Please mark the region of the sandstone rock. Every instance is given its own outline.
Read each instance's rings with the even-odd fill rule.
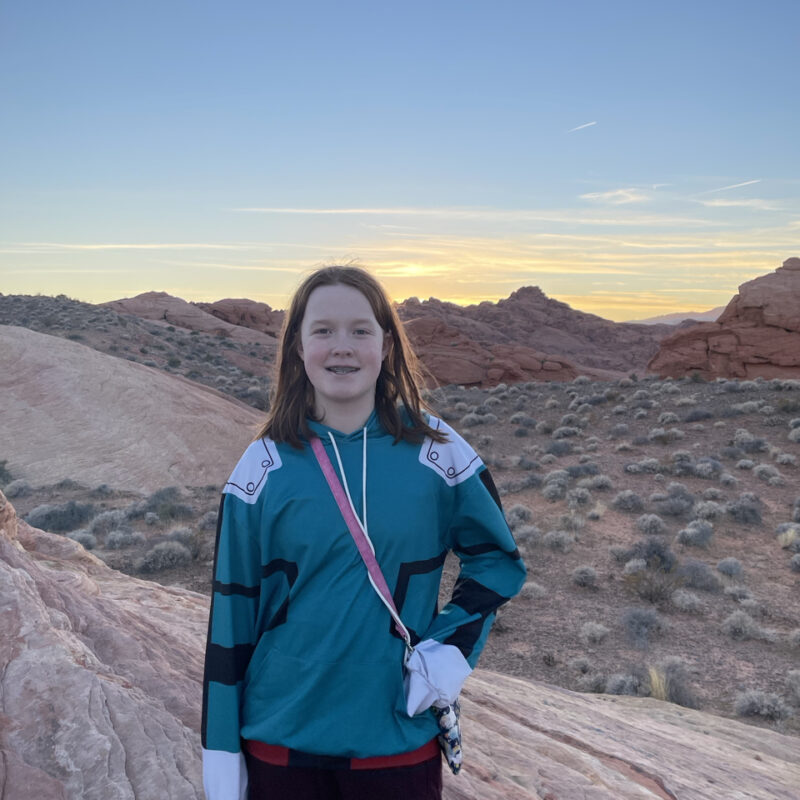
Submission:
[[[214,316],[231,324],[260,331],[272,337],[277,337],[280,331],[284,316],[284,311],[274,310],[267,304],[247,299],[224,299],[213,303],[191,303],[196,307]]]
[[[425,368],[437,383],[485,386],[491,386],[502,382],[511,383],[535,380],[571,380],[579,373],[571,363],[554,356],[550,356],[521,345],[497,344],[483,345],[473,340],[465,334],[441,320],[429,317],[422,317],[405,321],[406,331],[413,346]]]
[[[0,789],[3,800],[198,800],[202,798],[199,730],[202,668],[209,600],[189,591],[167,588],[114,572],[72,540],[32,529],[17,519],[13,508],[0,492],[0,665]],[[753,800],[794,800],[800,781],[796,737],[648,699],[579,694],[478,669],[467,683],[463,696],[465,767],[460,776],[445,775],[445,800],[724,800],[737,797]]]
[[[466,336],[468,340],[491,351],[494,345],[516,346],[553,354],[553,361],[576,368],[580,373],[591,374],[606,371],[606,378],[633,371],[644,372],[647,361],[657,352],[659,340],[675,330],[670,324],[646,325],[612,322],[591,314],[574,310],[566,304],[549,298],[537,287],[523,287],[496,303],[488,302],[462,307],[432,298],[426,301],[410,298],[397,305],[398,314],[405,321],[428,318],[437,319]],[[548,380],[562,380],[556,374]]]
[[[208,312],[199,306],[163,292],[146,292],[131,298],[126,298],[99,304],[111,308],[119,313],[125,313],[175,326],[228,338],[243,343],[259,342],[271,348],[275,345],[274,338],[251,328],[233,324]]]
[[[768,378],[800,378],[800,258],[790,258],[774,272],[744,283],[716,322],[700,324],[678,332],[662,341],[659,351],[648,364],[648,369],[663,376],[677,377],[696,371],[705,377]]]
[[[201,384],[92,350],[78,343],[12,326],[0,326],[0,394],[2,398],[3,453],[14,475],[39,483],[56,482],[67,478],[92,486],[105,483],[117,488],[150,491],[169,485],[222,485],[263,417],[260,412]]]
[[[208,609],[207,599],[191,592],[174,590],[118,574],[70,540],[38,531],[17,520],[13,509],[0,492],[0,663],[4,666],[0,678],[0,794],[4,800],[124,800],[191,800],[202,797],[199,757],[200,671]]]

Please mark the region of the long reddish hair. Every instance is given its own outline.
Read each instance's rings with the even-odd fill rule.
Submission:
[[[277,442],[286,442],[297,448],[302,448],[301,435],[307,439],[312,435],[306,418],[314,419],[314,393],[299,352],[301,326],[310,294],[320,286],[343,285],[356,289],[366,298],[381,329],[389,335],[389,346],[376,383],[375,404],[381,424],[398,440],[420,442],[426,435],[438,442],[446,441],[446,434],[429,426],[422,413],[425,404],[421,397],[422,374],[418,360],[407,338],[403,327],[382,286],[371,274],[359,267],[337,265],[320,268],[306,278],[294,294],[282,327],[276,368],[277,380],[273,383],[270,408],[267,418],[256,437],[268,437]],[[404,408],[410,425],[403,418],[401,404]]]

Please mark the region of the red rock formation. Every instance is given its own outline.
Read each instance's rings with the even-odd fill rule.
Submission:
[[[647,361],[657,350],[659,341],[675,329],[669,325],[646,325],[612,322],[591,314],[574,310],[566,304],[549,298],[537,287],[523,287],[496,303],[488,302],[462,307],[432,298],[426,301],[411,298],[398,305],[397,310],[402,320],[433,317],[464,334],[474,343],[489,348],[497,344],[520,346],[542,352],[558,354],[558,360],[588,374],[600,370],[617,373],[644,372]]]
[[[192,303],[192,305],[214,316],[231,324],[260,331],[276,338],[280,331],[284,316],[284,311],[274,310],[267,304],[247,299],[232,299],[228,298],[211,303]]]
[[[429,383],[492,386],[501,382],[510,383],[535,380],[570,380],[577,376],[578,372],[573,365],[561,358],[544,354],[525,346],[513,344],[495,344],[486,346],[476,342],[463,333],[435,318],[423,317],[406,321],[405,327],[411,341],[425,368],[434,380]]]
[[[800,257],[787,260],[774,272],[744,283],[716,322],[697,325],[664,339],[658,352],[648,365],[648,369],[663,376],[679,377],[695,371],[705,377],[768,378],[800,378]]]

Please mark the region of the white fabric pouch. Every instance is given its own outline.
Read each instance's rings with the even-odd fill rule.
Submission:
[[[455,702],[467,677],[471,674],[472,669],[458,648],[453,645],[442,644],[431,638],[417,644],[406,661],[404,683],[407,713],[411,716],[421,713],[431,707],[444,708]]]

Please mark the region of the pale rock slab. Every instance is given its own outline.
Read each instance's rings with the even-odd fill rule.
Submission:
[[[8,800],[198,800],[203,798],[199,732],[203,657],[209,604],[206,596],[169,588],[114,572],[72,540],[39,531],[18,520],[12,506],[0,492],[0,799]],[[445,772],[445,800],[798,800],[798,738],[649,699],[582,694],[479,670],[467,682],[462,696],[465,767],[457,778]]]
[[[149,491],[169,485],[222,485],[263,419],[262,413],[218,391],[186,379],[102,353],[72,341],[13,326],[0,326],[0,423],[3,429],[3,455],[14,475],[39,483],[56,482],[68,478],[90,486],[106,483],[116,488]]]

